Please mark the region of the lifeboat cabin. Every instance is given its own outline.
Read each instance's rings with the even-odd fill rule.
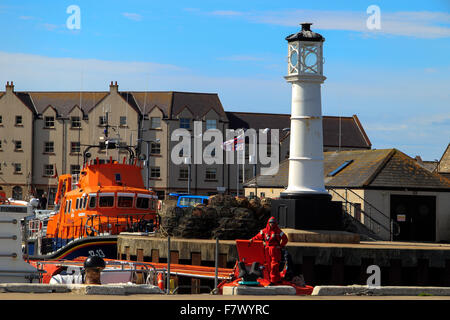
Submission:
[[[57,213],[50,217],[47,227],[46,242],[51,245],[51,251],[57,250],[72,240],[87,237],[114,235],[129,231],[141,231],[152,232],[158,223],[157,205],[158,201],[155,192],[145,189],[141,172],[143,166],[135,160],[131,163],[126,163],[126,158],[121,164],[111,159],[102,163],[97,159],[85,164],[79,175],[60,175],[58,183],[58,188],[55,201]]]

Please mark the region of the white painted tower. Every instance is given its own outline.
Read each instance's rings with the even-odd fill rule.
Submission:
[[[326,79],[323,75],[323,43],[325,39],[320,34],[310,31],[311,23],[301,23],[302,31],[287,37],[288,45],[288,74],[285,78],[292,86],[292,95],[290,141],[289,168],[289,180],[287,189],[281,193],[281,198],[304,197],[330,197],[324,186],[323,151],[322,113],[321,102],[321,85]]]

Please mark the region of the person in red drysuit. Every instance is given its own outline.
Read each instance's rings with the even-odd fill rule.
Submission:
[[[288,243],[288,239],[285,233],[279,228],[275,218],[271,217],[268,221],[266,228],[262,229],[257,235],[250,239],[250,243],[255,240],[261,240],[264,242],[266,261],[268,265],[271,283],[277,283],[281,281],[279,266],[281,259],[281,249]]]

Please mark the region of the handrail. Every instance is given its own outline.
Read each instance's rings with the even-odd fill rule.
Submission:
[[[392,236],[391,225],[391,223],[389,223],[389,228],[386,227],[381,223],[375,219],[370,216],[372,215],[368,215],[364,210],[360,209],[359,209],[362,214],[370,220],[374,222],[378,225],[384,229],[389,232],[390,237]],[[329,188],[329,190],[333,191],[336,194],[341,198],[346,201],[346,203],[350,204],[354,209],[356,206],[354,203],[350,202],[335,190],[333,188]],[[380,232],[378,231],[372,230],[374,229],[370,227],[369,229],[377,234]],[[348,211],[347,214],[349,214]]]
[[[372,208],[382,215],[386,217],[388,219],[390,219],[391,218],[378,209],[376,207],[366,200],[352,190],[347,188],[345,188],[346,191],[350,191],[351,193],[355,195],[366,204],[369,205],[370,208]]]

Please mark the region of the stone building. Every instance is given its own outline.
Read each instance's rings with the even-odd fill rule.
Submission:
[[[108,137],[116,139],[123,144],[136,146],[140,154],[149,155],[148,167],[143,169],[144,180],[157,192],[160,198],[165,198],[171,192],[188,192],[205,195],[220,192],[235,194],[244,192],[242,183],[260,172],[260,166],[241,165],[238,169],[236,164],[173,164],[170,155],[176,142],[171,138],[175,129],[184,128],[193,135],[195,122],[201,124],[201,135],[208,129],[217,129],[225,135],[225,130],[243,128],[266,129],[280,129],[280,161],[287,156],[289,145],[289,131],[289,115],[239,112],[225,112],[218,95],[213,93],[173,92],[152,92],[120,91],[117,82],[110,82],[109,91],[54,92],[15,92],[13,83],[7,82],[5,91],[0,93],[0,188],[6,192],[7,197],[25,199],[47,193],[49,206],[53,203],[58,175],[68,173],[77,174],[83,166],[83,151],[91,145],[100,143],[105,136],[106,122],[109,126]],[[359,149],[370,149],[371,145],[357,117],[330,117],[324,116],[324,143],[327,150],[354,148]],[[111,158],[120,160],[127,154],[123,149],[92,151],[92,160],[98,157],[101,161]],[[202,141],[203,149],[208,142]]]
[[[450,241],[450,180],[435,172],[431,172],[418,164],[416,160],[396,149],[382,149],[378,150],[357,150],[324,152],[324,178],[325,186],[335,201],[342,201],[344,210],[380,238],[384,240],[415,241]],[[289,165],[287,159],[280,164],[280,169],[277,175],[271,176],[263,176],[259,175],[245,184],[245,194],[250,197],[255,195],[276,198],[284,191],[288,184]]]

